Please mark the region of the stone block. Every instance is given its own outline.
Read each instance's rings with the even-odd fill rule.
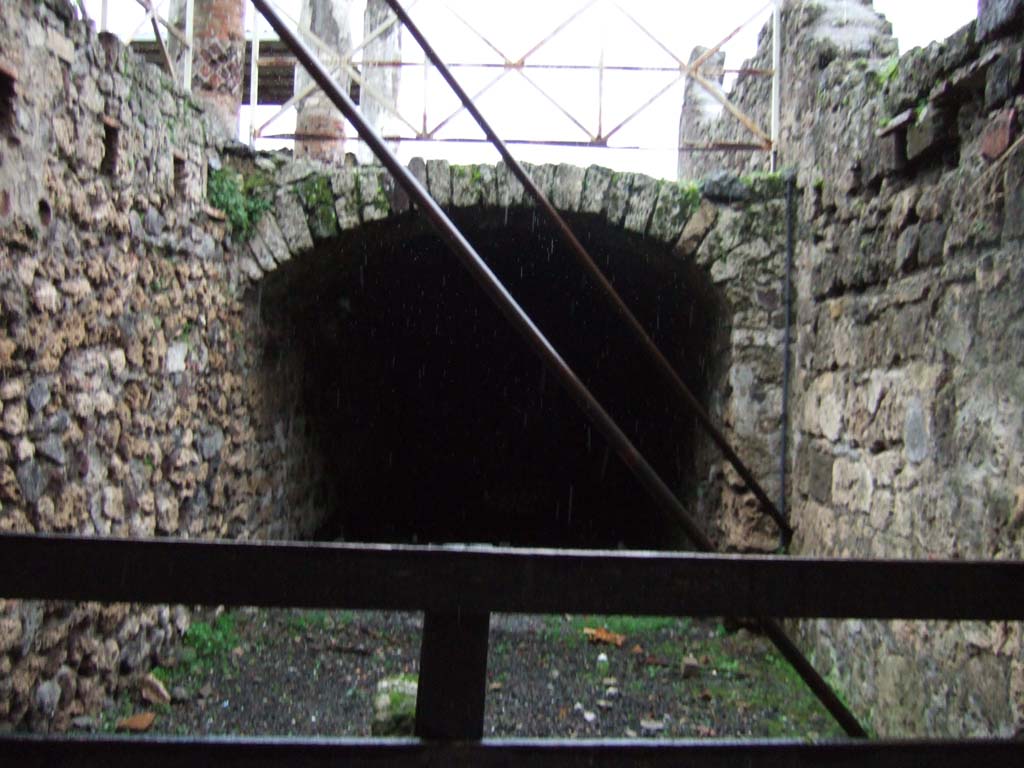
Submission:
[[[289,260],[291,255],[284,237],[275,217],[268,212],[257,222],[254,239],[259,239],[273,260],[280,264]]]
[[[271,252],[258,234],[254,234],[247,244],[248,251],[253,260],[257,263],[262,271],[266,272],[270,272],[276,269],[277,264]]]
[[[535,165],[523,164],[534,183],[545,196],[551,199],[554,182],[558,166],[551,164]],[[529,203],[529,197],[528,195],[523,198]]]
[[[276,196],[274,210],[278,225],[290,252],[295,255],[311,249],[313,245],[313,241],[302,206],[294,192],[289,189],[281,189]]]
[[[600,214],[602,210],[605,195],[612,176],[612,170],[595,165],[587,168],[584,172],[580,197],[578,205],[578,209],[581,213]]]
[[[831,494],[834,503],[856,512],[866,513],[870,511],[873,492],[873,480],[867,467],[861,462],[854,459],[842,457],[834,461],[833,468]]]
[[[263,273],[253,257],[249,256],[243,256],[238,261],[238,265],[241,272],[253,282],[256,282],[263,278]]]
[[[1017,45],[1009,48],[1002,53],[987,70],[985,86],[985,104],[987,111],[1000,107],[1013,97],[1020,89],[1024,67],[1024,47]]]
[[[712,231],[717,221],[719,208],[709,201],[702,199],[696,211],[688,220],[673,250],[674,255],[683,258],[691,258],[695,256],[708,233]]]
[[[877,166],[878,171],[884,175],[902,172],[907,164],[907,130],[914,118],[914,110],[906,110],[892,119],[885,128],[878,132],[876,145],[878,153]]]
[[[394,182],[385,169],[379,166],[365,166],[357,169],[361,219],[364,223],[382,220],[390,215],[390,207],[389,190]]]
[[[946,225],[940,221],[930,221],[920,225],[920,242],[917,256],[918,266],[932,266],[941,262],[947,231]]]
[[[748,186],[735,174],[725,171],[716,171],[701,181],[701,190],[704,196],[710,200],[722,202],[744,202],[750,199],[751,192]]]
[[[917,266],[920,243],[920,226],[915,224],[907,227],[900,235],[897,242],[897,256],[896,265],[901,272],[910,272]]]
[[[991,118],[983,131],[981,139],[981,154],[988,160],[995,160],[1004,154],[1014,140],[1016,133],[1016,109],[1007,109],[1001,111]]]
[[[345,168],[334,171],[331,176],[332,191],[335,198],[334,206],[338,228],[342,231],[353,229],[360,225],[360,205],[357,172],[355,168]]]
[[[401,185],[395,183],[393,192],[390,203],[392,211],[396,214],[402,214],[409,210],[411,206],[411,201],[408,194]],[[408,167],[410,172],[424,188],[429,190],[427,179],[426,163],[423,158],[415,157],[410,160]]]
[[[934,154],[949,144],[951,139],[949,114],[942,109],[929,104],[920,114],[916,122],[908,127],[906,139],[906,149],[908,161],[913,162]]]
[[[48,27],[46,31],[47,37],[47,49],[63,61],[69,64],[73,63],[75,55],[75,48],[73,43],[66,37],[58,32],[53,27]]]
[[[1004,238],[1011,240],[1019,239],[1024,237],[1024,153],[1017,151],[1012,154],[1007,163],[1004,179],[1005,212],[1004,217]]]
[[[338,229],[334,195],[330,178],[322,174],[314,174],[297,183],[294,187],[305,211],[310,233],[317,240],[328,239],[337,235]]]
[[[482,205],[483,181],[480,171],[481,166],[475,165],[464,166],[456,165],[451,167],[452,198],[451,203],[454,208],[466,208]]]
[[[651,237],[662,242],[675,244],[691,216],[698,207],[699,194],[695,188],[671,182],[661,182],[648,233]]]
[[[428,160],[426,164],[427,179],[429,192],[440,207],[450,207],[452,200],[452,188],[451,167],[447,160]]]
[[[994,38],[1011,30],[1015,25],[1019,26],[1021,20],[1024,15],[1024,0],[979,0],[978,4],[977,27],[976,36],[979,41],[984,42]]]
[[[825,505],[832,504],[832,484],[834,457],[806,443],[801,448],[798,465],[795,469],[798,480],[798,486],[802,492],[819,503]]]
[[[659,192],[659,181],[639,174],[633,174],[632,187],[627,210],[623,225],[626,230],[645,235],[652,218]]]
[[[602,209],[605,218],[610,226],[622,226],[628,210],[633,175],[616,173],[613,172],[609,180]]]
[[[908,398],[905,414],[903,436],[904,454],[909,462],[916,464],[923,462],[930,455],[931,440],[928,425],[928,420],[919,397]]]
[[[481,202],[484,206],[493,207],[497,205],[497,174],[496,169],[493,165],[485,164],[478,166],[479,180],[481,191]]]
[[[510,168],[503,161],[496,166],[496,204],[501,207],[520,206],[524,203],[525,190]]]
[[[566,164],[561,164],[556,167],[551,197],[551,201],[555,208],[561,211],[575,212],[579,210],[582,198],[586,170],[577,166]]]

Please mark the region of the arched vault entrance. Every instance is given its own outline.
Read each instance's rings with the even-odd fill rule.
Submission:
[[[566,547],[662,547],[685,544],[675,523],[664,518],[596,432],[421,217],[412,211],[334,231],[265,275],[259,283],[261,317],[266,333],[265,366],[300,366],[302,374],[289,376],[326,470],[327,490],[320,537],[365,541],[466,541]],[[582,270],[530,208],[482,203],[450,211],[462,230],[516,298],[685,503],[693,498],[703,438],[691,416],[675,402]],[[701,269],[672,255],[671,245],[609,221],[606,213],[569,212],[570,223],[635,313],[699,397],[706,398],[716,343],[721,342],[720,313],[712,284]]]

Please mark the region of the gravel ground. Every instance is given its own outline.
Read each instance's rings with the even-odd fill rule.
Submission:
[[[743,629],[730,634],[716,621],[619,617],[494,616],[491,627],[485,735],[499,737],[787,737],[816,739],[841,735],[836,726],[765,640]],[[179,651],[154,672],[175,696],[173,703],[153,706],[141,698],[141,686],[124,689],[103,715],[101,729],[113,730],[120,719],[147,710],[157,714],[149,733],[202,735],[206,734],[369,736],[376,682],[389,675],[417,672],[422,615],[375,612],[248,610],[198,617]],[[583,628],[605,628],[625,636],[622,646],[589,643]]]

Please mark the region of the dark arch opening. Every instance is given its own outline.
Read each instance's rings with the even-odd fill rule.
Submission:
[[[415,216],[361,227],[291,261],[263,279],[261,303],[269,363],[288,355],[303,362],[303,406],[326,465],[330,499],[318,537],[359,541],[422,542],[473,541],[530,546],[663,548],[687,546],[677,522],[661,513],[559,385],[484,295],[443,242]],[[495,212],[475,210],[456,217],[460,226],[512,293],[684,502],[692,502],[707,471],[699,447],[705,439],[691,416],[674,398],[574,260],[530,210]],[[578,216],[572,223],[607,275],[699,398],[707,400],[723,332],[718,298],[703,271],[672,256],[666,246],[609,226],[601,218]]]

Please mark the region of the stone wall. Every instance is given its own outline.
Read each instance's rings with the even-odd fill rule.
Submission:
[[[134,59],[115,39],[76,21],[64,0],[22,1],[7,11],[0,39],[0,280],[0,531],[115,535],[309,539],[338,499],[332,497],[302,394],[307,385],[295,345],[282,343],[281,329],[267,326],[262,289],[264,276],[360,228],[414,217],[408,202],[379,167],[329,167],[280,155],[255,156],[236,145],[220,145],[205,113],[157,70]],[[708,343],[709,406],[772,494],[779,492],[775,462],[778,428],[784,213],[779,177],[722,178],[702,189],[604,169],[549,165],[529,169],[540,185],[571,219],[596,218],[665,255],[703,270],[721,305],[721,335]],[[75,717],[96,713],[110,689],[131,683],[189,624],[184,608],[80,605],[3,600],[0,604],[0,725],[66,729]],[[699,484],[682,490],[714,537],[730,549],[774,549],[777,538],[756,516],[750,495],[706,444],[697,455]],[[503,166],[454,167],[440,160],[411,165],[441,204],[456,213],[529,207],[521,189]],[[211,207],[206,198],[212,175],[245,179],[244,194],[267,202],[269,210],[244,222]]]
[[[316,471],[304,434],[301,414],[282,406],[293,406],[294,372],[265,365],[257,296],[240,270],[221,216],[208,216],[205,201],[208,162],[221,162],[207,147],[202,112],[158,71],[133,58],[117,41],[73,20],[70,3],[22,1],[5,5],[0,41],[0,384],[0,530],[143,536],[298,538],[310,534],[317,524]],[[167,642],[186,628],[189,616],[182,609],[82,606],[0,600],[0,723],[63,728],[81,713],[95,713],[110,688],[157,657]]]
[[[858,11],[856,46],[835,46],[817,33],[845,2],[799,2],[786,6],[786,104],[781,155],[797,172],[802,191],[800,240],[797,251],[797,336],[794,423],[796,445],[792,502],[796,553],[850,557],[1022,558],[1024,518],[1024,328],[1021,185],[1024,160],[1018,143],[1022,108],[1021,23],[1024,7],[1021,2],[981,2],[979,19],[945,41],[895,57],[885,25],[866,5]],[[881,734],[1010,734],[1024,725],[1024,638],[1019,624],[820,621],[800,628],[818,664],[846,693],[852,706]],[[742,169],[762,161],[749,157],[732,159]],[[719,123],[706,126],[709,135],[733,130]],[[752,86],[737,95],[754,99]]]

